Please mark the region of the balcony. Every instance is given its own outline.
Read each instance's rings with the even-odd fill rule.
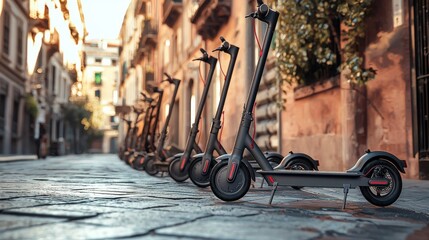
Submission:
[[[44,13],[39,13],[34,10],[31,10],[30,15],[30,29],[33,29],[33,31],[38,32],[43,32],[48,29],[49,29],[49,19],[48,10],[46,9]]]
[[[196,25],[197,31],[199,35],[201,35],[204,40],[212,39],[216,36],[220,29],[228,20],[231,14],[231,0],[220,0],[216,1],[206,0],[199,0],[197,9],[191,19],[191,22]]]
[[[146,13],[146,2],[142,0],[138,1],[137,2],[136,12],[135,15],[145,15]]]
[[[139,52],[143,51],[143,53],[151,49],[155,48],[155,47],[157,43],[157,29],[153,26],[152,21],[148,20],[144,20],[144,25],[143,30],[140,37],[139,46]]]
[[[182,0],[165,0],[163,6],[163,23],[172,28],[180,16],[182,12]]]

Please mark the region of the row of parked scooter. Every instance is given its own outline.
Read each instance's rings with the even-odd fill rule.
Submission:
[[[367,150],[358,160],[354,166],[345,172],[318,171],[319,162],[306,154],[290,152],[285,156],[275,152],[263,152],[258,146],[249,132],[252,124],[254,107],[265,64],[279,15],[277,11],[271,9],[261,0],[257,0],[257,11],[245,16],[268,24],[258,61],[243,112],[232,153],[228,154],[219,139],[219,133],[222,127],[221,119],[236,60],[240,49],[221,37],[221,46],[212,51],[228,54],[230,58],[216,113],[213,119],[207,142],[203,151],[199,146],[197,140],[201,116],[204,108],[218,59],[208,54],[205,50],[201,49],[202,57],[193,60],[202,62],[209,65],[209,69],[202,94],[188,138],[185,149],[179,149],[173,146],[165,146],[166,136],[180,81],[165,74],[166,78],[161,84],[167,83],[175,87],[170,99],[169,110],[159,137],[155,138],[163,94],[162,86],[154,88],[150,96],[142,92],[142,101],[147,102],[145,110],[135,110],[136,116],[134,121],[123,119],[128,126],[123,149],[119,154],[120,158],[136,169],[143,171],[153,176],[167,174],[177,182],[183,182],[189,178],[196,186],[204,188],[210,186],[213,193],[220,199],[226,201],[234,201],[243,197],[248,191],[252,182],[260,175],[272,188],[270,204],[278,186],[290,186],[296,189],[307,187],[344,188],[344,196],[343,207],[345,207],[347,196],[350,189],[359,187],[362,194],[370,203],[379,206],[388,206],[397,200],[402,190],[402,182],[400,172],[405,173],[406,162],[387,152]],[[143,128],[139,135],[137,125],[143,120]],[[250,156],[244,156],[245,149],[249,152]]]

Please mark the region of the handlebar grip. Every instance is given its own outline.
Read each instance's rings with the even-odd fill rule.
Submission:
[[[262,4],[258,6],[257,12],[259,17],[265,17],[268,13],[269,11],[269,7],[265,4],[262,3]]]

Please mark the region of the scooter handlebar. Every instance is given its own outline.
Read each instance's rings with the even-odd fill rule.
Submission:
[[[166,79],[160,82],[164,82],[167,81],[171,84],[179,84],[180,82],[181,81],[177,79],[173,79],[171,76],[164,72],[164,75],[167,76],[167,79]]]
[[[249,14],[245,16],[246,18],[250,17],[254,18],[258,18],[259,19],[264,17],[268,15],[269,11],[269,7],[261,0],[257,0],[257,9],[256,11]]]
[[[207,51],[202,48],[200,48],[200,50],[203,55],[203,56],[199,58],[193,59],[193,61],[202,61],[206,62],[210,59],[209,58]]]
[[[164,91],[158,87],[153,87],[153,92],[160,93]]]
[[[226,41],[224,37],[221,36],[220,39],[222,43],[220,47],[219,47],[214,50],[213,51],[213,52],[220,51],[225,51],[223,52],[229,51],[227,50],[231,47],[230,46],[229,42]]]

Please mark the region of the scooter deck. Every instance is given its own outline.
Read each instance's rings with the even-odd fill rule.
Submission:
[[[256,172],[263,176],[270,186],[277,182],[279,186],[291,186],[320,187],[343,188],[345,184],[349,184],[350,188],[354,188],[360,186],[369,186],[369,178],[365,177],[361,172],[343,172],[321,171],[312,171],[290,170],[274,170],[266,171],[260,170]]]

